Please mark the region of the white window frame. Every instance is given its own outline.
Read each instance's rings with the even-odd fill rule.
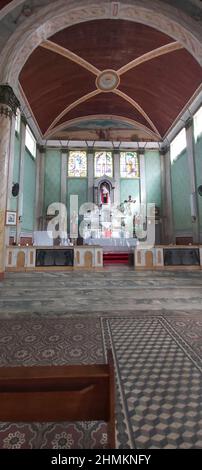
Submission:
[[[171,163],[172,165],[174,161],[177,160],[178,156],[185,150],[187,145],[186,140],[186,131],[184,127],[182,129],[176,136],[172,141],[170,145],[170,155]]]
[[[194,136],[195,142],[196,142],[199,136],[202,135],[202,106],[200,106],[200,107],[194,115],[193,117],[194,127]]]
[[[21,119],[21,113],[19,109],[17,109],[15,121],[15,131],[18,135],[20,133]]]
[[[36,158],[36,140],[29,126],[27,124],[26,126],[25,141],[25,145],[28,150],[33,157],[34,158]]]

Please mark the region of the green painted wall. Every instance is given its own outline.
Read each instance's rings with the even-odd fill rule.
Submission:
[[[162,204],[161,191],[161,175],[160,156],[159,151],[154,151],[150,150],[152,151],[145,151],[145,163],[146,185],[146,195],[147,203],[155,203],[160,209]]]
[[[69,224],[70,204],[70,196],[73,195],[78,195],[78,210],[82,204],[88,201],[88,182],[87,178],[68,178],[67,185],[67,205],[68,229],[69,232]],[[79,216],[79,221],[81,221],[83,216]]]
[[[12,181],[16,183],[18,182],[19,184],[19,173],[20,155],[20,140],[18,135],[16,134],[15,133],[14,152],[14,158],[13,175],[13,179]],[[11,197],[11,205],[10,209],[13,210],[17,210],[17,197]]]
[[[171,175],[172,193],[173,209],[173,213],[175,232],[182,231],[192,233],[192,223],[191,219],[190,198],[190,187],[189,170],[187,156],[187,152],[185,149],[172,164],[171,167]]]
[[[125,201],[123,200],[128,200],[129,195],[133,196],[132,197],[132,199],[134,199],[138,202],[139,202],[140,196],[140,183],[139,179],[133,179],[121,178],[120,183],[120,199],[121,203]]]
[[[195,144],[195,157],[196,167],[196,171],[197,189],[199,185],[202,185],[202,133],[198,138],[196,143]],[[199,213],[200,231],[202,234],[202,196],[199,196],[198,192],[198,201]]]
[[[27,231],[32,231],[34,228],[34,222],[35,200],[35,196],[36,174],[36,161],[31,155],[27,149],[25,150],[24,169],[23,194],[23,208],[22,227],[22,231],[26,232]]]
[[[44,214],[46,214],[49,205],[54,202],[60,202],[61,196],[60,188],[61,176],[61,151],[56,149],[47,149],[46,153],[45,170],[45,174],[44,197]]]

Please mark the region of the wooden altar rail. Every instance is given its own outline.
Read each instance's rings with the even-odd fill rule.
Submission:
[[[108,351],[108,364],[77,365],[57,366],[0,367],[0,421],[7,422],[45,422],[78,421],[87,421],[102,420],[107,422],[108,432],[108,448],[115,448],[115,388],[113,359],[111,351]]]

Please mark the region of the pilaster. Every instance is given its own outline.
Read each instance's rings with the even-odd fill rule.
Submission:
[[[88,184],[88,202],[93,202],[94,200],[94,160],[94,155],[93,148],[88,148],[87,159],[87,166]]]
[[[197,194],[196,171],[195,165],[194,144],[193,119],[193,118],[191,118],[186,121],[185,126],[186,132],[187,154],[189,170],[190,186],[190,203],[191,211],[192,223],[193,243],[199,243],[200,239],[199,217],[198,202]]]
[[[114,193],[114,204],[118,206],[120,205],[120,152],[116,150],[114,152],[114,173],[115,186]]]
[[[145,204],[146,205],[146,181],[145,162],[145,153],[144,149],[140,149],[138,153],[139,153],[139,157],[140,175],[140,200],[141,204]]]
[[[61,203],[65,205],[67,204],[67,164],[68,156],[67,158],[68,153],[67,149],[62,149],[61,152]]]
[[[6,237],[6,228],[5,224],[6,210],[8,194],[8,186],[9,164],[11,147],[12,143],[11,141],[13,117],[16,115],[17,108],[19,108],[20,104],[14,93],[12,89],[9,85],[0,85],[0,182],[1,180],[0,189],[0,279],[3,278],[5,269],[5,259]]]
[[[25,150],[25,144],[26,130],[26,126],[27,122],[24,116],[21,117],[20,139],[20,150],[19,179],[19,192],[17,204],[17,221],[16,238],[16,242],[20,244],[20,240],[22,227],[23,219],[22,221],[23,215],[23,196],[24,176],[24,172]]]
[[[34,227],[35,231],[42,230],[43,230],[43,217],[44,195],[44,186],[45,164],[45,156],[46,148],[43,146],[37,145],[36,164],[36,179],[35,200],[35,225]]]
[[[170,147],[166,147],[161,150],[160,154],[161,164],[161,179],[162,201],[162,242],[167,243],[174,243],[175,241],[174,227],[173,218],[172,192],[171,179],[171,172],[170,151]]]

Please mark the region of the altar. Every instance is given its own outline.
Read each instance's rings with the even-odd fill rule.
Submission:
[[[84,240],[85,245],[98,245],[102,247],[104,253],[113,251],[124,252],[133,252],[134,248],[138,245],[138,240],[135,238],[116,238],[114,237],[110,238],[104,237],[106,238],[97,238],[89,237]]]

